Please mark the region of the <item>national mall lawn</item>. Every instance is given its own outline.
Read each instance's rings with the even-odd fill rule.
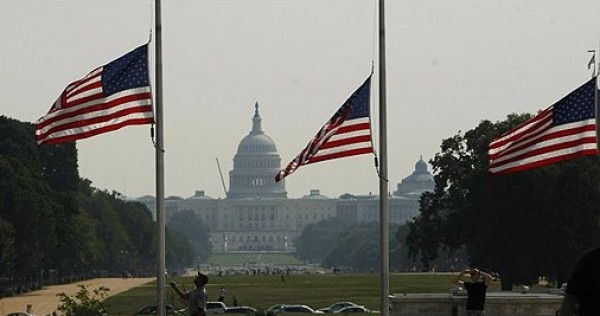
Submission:
[[[229,275],[223,276],[209,275],[210,280],[207,289],[210,301],[216,301],[219,288],[223,286],[226,291],[225,303],[231,306],[234,295],[237,299],[238,305],[247,305],[262,311],[276,304],[306,304],[316,309],[321,308],[340,301],[349,301],[363,305],[370,310],[379,310],[380,298],[380,275],[376,273],[355,274],[351,273],[328,273],[324,274],[290,274],[285,276],[285,283],[279,274],[273,275]],[[389,277],[389,294],[414,293],[450,293],[457,273],[391,273]],[[131,315],[138,309],[146,305],[156,305],[156,281],[108,298],[106,302],[109,306],[109,315]],[[193,277],[168,277],[167,284],[172,281],[187,289],[191,289],[193,285]],[[184,302],[175,296],[171,289],[165,289],[167,304],[172,304],[177,308],[185,307]],[[488,291],[500,291],[499,283],[494,282]]]

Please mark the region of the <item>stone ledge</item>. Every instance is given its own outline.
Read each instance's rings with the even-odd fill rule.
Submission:
[[[554,316],[562,301],[562,296],[560,295],[545,293],[527,293],[523,294],[515,292],[489,292],[486,297],[486,316]],[[390,303],[392,307],[391,315],[396,316],[461,316],[466,315],[465,306],[467,297],[463,295],[454,295],[442,293],[413,293],[409,294],[394,294],[390,296]]]

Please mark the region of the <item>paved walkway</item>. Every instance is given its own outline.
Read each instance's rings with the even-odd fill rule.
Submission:
[[[108,296],[115,295],[125,291],[129,289],[155,280],[155,278],[129,278],[125,279],[119,278],[100,278],[98,279],[92,279],[70,284],[49,286],[37,291],[30,292],[19,296],[12,297],[8,297],[0,299],[0,315],[5,315],[11,312],[20,311],[25,311],[28,304],[32,304],[32,313],[39,316],[45,316],[57,310],[59,303],[59,299],[56,294],[65,293],[70,296],[77,293],[79,289],[78,285],[89,285],[91,290],[103,286],[109,288]]]

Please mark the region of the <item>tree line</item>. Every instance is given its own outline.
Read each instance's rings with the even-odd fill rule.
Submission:
[[[79,178],[76,145],[72,143],[37,146],[34,137],[34,125],[0,115],[0,219],[0,283],[29,285],[51,282],[67,282],[75,278],[128,274],[141,275],[156,275],[157,249],[157,227],[150,211],[142,203],[126,200],[119,192],[95,189],[90,180]],[[166,226],[166,263],[170,270],[190,266],[199,258],[207,258],[210,252],[208,237],[178,232],[181,224],[175,222],[174,227]],[[175,221],[186,215],[188,219],[194,215],[185,213],[174,217]],[[197,217],[196,225],[202,225],[201,219]]]
[[[431,161],[435,177],[435,190],[422,195],[420,202],[420,215],[409,223],[410,232],[406,239],[410,256],[419,256],[423,264],[427,265],[439,256],[440,250],[451,251],[464,248],[470,257],[471,265],[499,273],[503,290],[510,290],[514,284],[533,284],[541,275],[552,281],[558,286],[567,279],[572,264],[581,252],[600,243],[600,231],[597,224],[600,219],[600,164],[597,156],[587,156],[531,170],[505,175],[490,175],[487,171],[489,165],[487,151],[492,139],[517,126],[530,118],[529,114],[509,114],[506,120],[493,123],[487,120],[481,121],[479,125],[464,133],[459,133],[442,141],[440,150]]]
[[[390,232],[396,232],[390,239],[390,271],[418,270],[423,271],[440,270],[455,271],[470,265],[494,272],[500,277],[502,289],[509,290],[515,285],[535,283],[540,277],[544,277],[558,287],[567,280],[572,265],[580,253],[600,243],[600,165],[598,156],[589,156],[518,173],[503,175],[488,174],[488,148],[491,140],[531,118],[530,114],[509,114],[506,120],[493,123],[485,119],[475,128],[442,140],[440,150],[430,162],[434,171],[435,189],[422,195],[419,202],[419,214],[405,225],[390,227]],[[307,226],[297,241],[297,256],[303,260],[320,263],[327,267],[343,267],[350,270],[363,271],[379,268],[379,229],[377,223],[359,225],[335,218]]]
[[[379,243],[380,229],[378,222],[359,223],[334,217],[326,220],[308,225],[296,240],[296,257],[306,262],[319,264],[326,268],[337,271],[354,272],[380,272],[380,260],[381,256]],[[432,260],[432,264],[426,267],[422,265],[418,255],[414,258],[409,257],[408,249],[404,244],[410,231],[408,225],[391,224],[389,240],[390,271],[397,272],[417,272],[434,269],[449,271],[460,269],[464,263],[466,254],[462,251],[449,252],[441,251],[439,256]]]
[[[597,224],[600,211],[600,166],[597,156],[584,157],[519,173],[496,176],[488,175],[488,147],[491,140],[530,118],[529,114],[510,114],[506,120],[494,123],[484,119],[473,129],[442,140],[440,150],[431,161],[436,185],[434,191],[423,194],[420,200],[419,215],[406,225],[390,227],[390,266],[392,271],[444,269],[458,269],[467,264],[498,273],[504,290],[516,284],[531,284],[541,275],[559,285],[566,280],[571,266],[578,254],[600,242],[600,231]],[[109,192],[93,188],[90,181],[79,177],[77,166],[77,151],[74,143],[37,146],[32,126],[0,115],[0,216],[0,281],[57,278],[100,272],[115,273],[143,271],[153,274],[156,264],[156,225],[146,207],[140,203],[124,200],[118,192]],[[334,218],[307,227],[296,241],[298,257],[307,261],[320,263],[327,267],[341,267],[356,271],[378,270],[379,266],[378,224],[359,225]],[[198,259],[205,259],[210,255],[209,229],[193,211],[183,211],[173,215],[167,226],[167,266],[172,269],[190,266]]]

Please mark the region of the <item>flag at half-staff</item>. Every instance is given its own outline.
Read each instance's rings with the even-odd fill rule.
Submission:
[[[70,142],[115,130],[130,125],[154,123],[151,92],[148,73],[148,45],[146,44],[103,66],[96,68],[83,78],[73,82],[67,86],[46,115],[40,118],[36,123],[36,140],[38,144]]]
[[[493,174],[507,174],[539,167],[587,155],[597,155],[596,116],[596,76],[590,80],[529,120],[493,140],[490,144],[488,153],[489,157],[489,172]]]
[[[276,182],[293,173],[301,166],[322,161],[357,155],[373,153],[370,119],[370,87],[371,77],[369,76],[366,80],[337,111],[309,142],[307,146],[283,169],[278,172],[275,177]]]

